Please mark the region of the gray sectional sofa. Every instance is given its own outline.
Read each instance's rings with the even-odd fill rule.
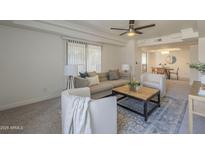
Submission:
[[[108,72],[104,72],[106,73],[98,73],[96,74],[100,77],[99,78],[100,83],[96,85],[88,87],[90,88],[91,96],[94,99],[98,99],[112,94],[112,89],[116,87],[123,86],[121,85],[126,85],[129,81],[129,76],[128,74],[120,73],[120,79],[114,80],[109,80],[108,77]],[[75,77],[74,80],[74,84],[75,88],[87,87],[89,83],[88,82],[86,79],[79,77]]]

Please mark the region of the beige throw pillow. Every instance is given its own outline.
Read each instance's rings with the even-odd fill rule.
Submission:
[[[86,78],[89,82],[89,86],[91,86],[99,84],[99,78],[97,74],[96,76],[90,77],[86,77]]]
[[[74,80],[74,87],[77,88],[88,87],[89,85],[89,81],[87,79],[79,77],[75,77]]]
[[[97,75],[98,74],[94,71],[92,72],[87,72],[88,76],[89,77],[93,77]]]

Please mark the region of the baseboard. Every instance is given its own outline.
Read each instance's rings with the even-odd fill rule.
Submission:
[[[60,97],[60,92],[54,94],[52,94],[45,96],[38,97],[25,100],[21,101],[19,101],[7,104],[0,105],[0,111],[1,111],[17,107],[30,104],[35,103],[46,100],[58,97]]]

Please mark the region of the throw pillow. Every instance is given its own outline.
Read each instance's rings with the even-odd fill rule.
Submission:
[[[89,86],[91,86],[99,84],[99,78],[97,74],[96,76],[90,77],[86,77],[86,78],[89,82]]]
[[[75,77],[74,80],[74,87],[77,88],[88,87],[89,85],[89,81],[87,79],[79,77]]]
[[[117,80],[121,77],[120,76],[119,70],[109,70],[108,75],[109,80]]]
[[[109,80],[108,79],[108,72],[104,72],[106,73],[98,73],[99,79],[100,82],[105,81]]]
[[[88,73],[86,72],[83,73],[79,72],[81,78],[85,78],[88,77]]]
[[[88,77],[92,77],[97,75],[98,74],[94,71],[92,72],[88,72]]]

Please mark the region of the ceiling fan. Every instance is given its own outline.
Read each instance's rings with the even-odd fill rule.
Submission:
[[[137,34],[144,34],[140,31],[137,30],[139,30],[155,26],[155,24],[152,24],[139,27],[134,28],[134,26],[135,20],[129,20],[129,28],[128,29],[118,28],[109,28],[112,30],[125,30],[126,32],[121,33],[120,36],[125,35],[123,34],[127,34],[129,36],[133,36]]]

